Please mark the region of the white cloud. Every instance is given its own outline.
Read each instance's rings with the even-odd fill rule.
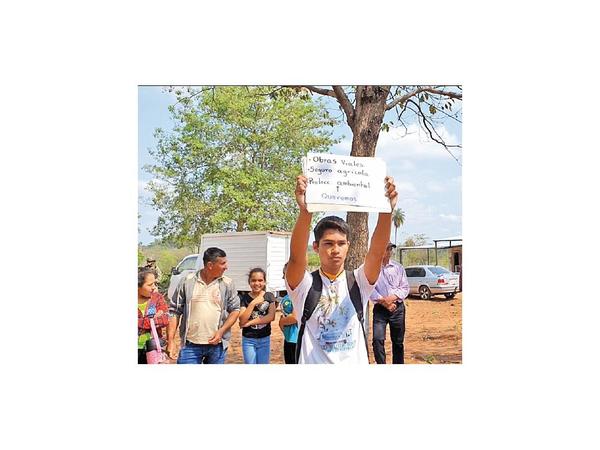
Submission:
[[[455,223],[460,223],[462,219],[462,217],[457,215],[451,214],[441,214],[438,216],[444,220]]]
[[[404,129],[393,128],[388,132],[380,132],[375,156],[385,160],[390,174],[415,171],[423,160],[437,160],[452,159],[447,151],[439,144],[431,140],[417,125],[409,126],[406,136]],[[330,151],[335,154],[346,155],[350,154],[352,143],[352,137],[346,137],[341,141],[333,146]],[[457,137],[449,132],[445,127],[441,126],[437,130],[444,140],[449,143],[457,143]],[[462,157],[461,149],[451,149],[452,154],[460,161]],[[461,177],[456,177],[451,181],[460,183]],[[433,192],[441,192],[434,187]]]
[[[400,198],[418,197],[418,191],[412,182],[404,181],[395,182],[396,186],[396,190],[400,196]]]
[[[396,159],[387,162],[388,169],[390,173],[395,172],[407,172],[416,170],[416,165],[411,161],[407,159]]]
[[[352,138],[345,138],[338,143],[332,146],[331,151],[335,154],[349,156],[351,151],[352,142]]]
[[[442,183],[438,181],[428,181],[425,186],[427,190],[438,193],[443,192],[447,190],[447,188],[444,183]]]
[[[406,218],[406,223],[412,226],[419,226],[427,224],[436,218],[437,214],[434,208],[430,205],[426,205],[414,198],[401,199],[398,206],[404,210]]]
[[[387,160],[404,159],[436,159],[451,158],[447,151],[439,144],[432,140],[427,133],[423,131],[415,124],[408,126],[406,134],[404,129],[394,128],[387,132],[381,132],[379,138],[377,146],[376,155],[382,157]],[[457,137],[453,135],[443,126],[436,129],[445,142],[454,144],[457,143]],[[458,149],[451,149],[452,152],[460,161],[462,152]]]

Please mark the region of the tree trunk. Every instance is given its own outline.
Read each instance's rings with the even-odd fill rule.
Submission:
[[[355,97],[355,106],[352,130],[353,134],[351,156],[368,157],[374,157],[381,126],[385,112],[386,101],[390,90],[390,86],[357,86]],[[368,249],[368,238],[369,234],[368,223],[368,213],[358,212],[347,212],[347,220],[350,230],[350,246],[345,265],[346,269],[353,270],[363,263]]]

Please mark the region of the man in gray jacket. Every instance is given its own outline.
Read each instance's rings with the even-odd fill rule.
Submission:
[[[227,261],[225,252],[219,248],[211,247],[204,252],[203,259],[204,267],[195,273],[189,275],[180,281],[170,302],[169,313],[169,323],[167,329],[167,352],[170,358],[175,359],[175,335],[178,325],[180,330],[181,348],[177,362],[179,364],[223,364],[231,333],[230,329],[239,317],[240,303],[233,281],[229,278],[223,275],[227,268]]]

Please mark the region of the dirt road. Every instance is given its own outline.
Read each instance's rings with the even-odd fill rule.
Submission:
[[[447,301],[443,295],[427,301],[411,297],[405,301],[406,307],[405,364],[445,363],[462,363],[462,292],[453,299]],[[280,312],[277,312],[276,318],[272,325],[271,348],[271,364],[283,364],[283,336],[277,324]],[[237,324],[232,329],[232,339],[227,354],[226,363],[243,364],[243,359],[241,349],[241,332]],[[386,342],[387,364],[391,363],[391,345],[388,328]],[[371,347],[372,334],[370,331],[369,336],[370,362],[374,363]],[[372,312],[370,316],[372,321]]]

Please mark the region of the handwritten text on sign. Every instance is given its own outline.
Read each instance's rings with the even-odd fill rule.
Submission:
[[[386,163],[379,158],[355,157],[309,153],[303,162],[304,166],[304,174],[308,180],[306,195],[306,200],[309,211],[332,211],[336,210],[347,211],[390,212],[391,208],[389,201],[385,195]]]

